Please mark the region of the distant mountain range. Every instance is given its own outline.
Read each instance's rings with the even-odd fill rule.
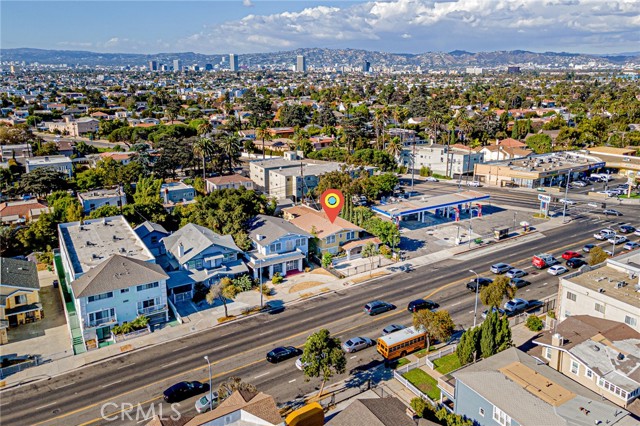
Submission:
[[[612,65],[620,66],[631,63],[640,63],[640,52],[633,52],[615,55],[594,55],[559,52],[549,52],[539,53],[521,50],[484,52],[475,53],[459,50],[448,52],[429,52],[417,54],[406,54],[347,49],[305,48],[289,51],[237,55],[241,66],[276,66],[289,67],[295,63],[296,55],[304,55],[308,65],[315,67],[328,66],[360,66],[366,59],[373,67],[386,66],[419,66],[424,69],[435,68],[460,68],[469,66],[494,67],[513,65],[534,65],[539,66],[564,67],[570,64],[603,66]],[[207,55],[190,52],[178,53],[140,54],[112,53],[100,53],[85,51],[51,50],[24,48],[0,49],[1,61],[13,61],[46,64],[66,64],[70,66],[145,66],[151,59],[170,66],[174,59],[180,59],[184,65],[199,64],[218,64],[224,60],[228,62],[228,54]]]

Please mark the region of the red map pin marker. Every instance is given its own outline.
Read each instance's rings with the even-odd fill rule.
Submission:
[[[332,189],[328,189],[320,196],[320,202],[323,210],[329,219],[332,224],[339,214],[344,204],[344,196],[340,190]]]

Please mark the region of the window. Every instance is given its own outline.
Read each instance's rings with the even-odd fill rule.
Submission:
[[[566,298],[575,302],[577,297],[575,296],[577,295],[568,291],[566,295]]]
[[[601,378],[598,381],[598,385],[603,388],[616,395],[625,400],[627,400],[628,396],[629,396],[628,392]]]
[[[125,293],[129,292],[129,288],[123,288],[125,289],[121,289],[120,292],[121,293]]]
[[[101,324],[115,320],[115,308],[110,308],[101,311],[93,312],[89,313],[89,318],[90,326],[97,326]]]
[[[150,240],[152,244],[156,244],[158,241],[158,237],[156,236],[152,236]]]
[[[544,357],[547,359],[551,359],[552,353],[552,352],[551,348],[547,347],[545,347],[544,353]]]
[[[270,247],[270,252],[273,253],[280,251],[282,246],[280,242],[269,245],[271,246]]]
[[[15,303],[17,305],[26,304],[27,302],[27,296],[25,295],[19,295],[14,297]]]
[[[145,284],[143,285],[138,285],[136,289],[138,290],[136,291],[142,291],[148,289],[160,287],[158,282],[154,282],[152,283]]]
[[[351,231],[346,233],[346,240],[353,240],[355,237],[355,232],[353,231]]]
[[[479,415],[483,417],[484,417],[485,413],[485,412],[484,408],[480,407],[479,410]]]
[[[605,307],[604,305],[599,303],[595,303],[595,310],[596,312],[605,313]]]
[[[332,235],[325,238],[326,243],[329,244],[335,243],[336,239],[336,236],[334,235]]]
[[[298,239],[296,239],[296,247],[304,247],[306,244],[306,239],[302,238]]]
[[[101,294],[88,297],[88,302],[92,302],[109,298],[113,297],[113,292],[109,292]]]
[[[195,260],[195,268],[197,269],[201,269],[203,267],[203,263],[202,259],[199,259]]]
[[[626,315],[625,318],[624,322],[628,325],[634,327],[637,325],[637,319],[634,317],[633,317]]]
[[[578,375],[579,371],[579,364],[577,361],[573,360],[571,362],[571,366],[570,370],[572,374]]]
[[[587,368],[586,368],[585,372],[585,376],[589,378],[592,378],[593,376],[593,371],[591,369]]]
[[[501,425],[504,426],[510,426],[511,424],[511,418],[504,412],[497,407],[493,406],[493,419]]]

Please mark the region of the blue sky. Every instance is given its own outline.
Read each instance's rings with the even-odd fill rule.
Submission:
[[[105,52],[148,53],[193,51],[206,54],[235,52],[240,53],[263,52],[309,47],[350,48],[412,53],[455,50],[484,51],[521,49],[537,51],[562,51],[592,53],[614,53],[640,50],[640,0],[464,0],[288,1],[239,0],[163,1],[57,1],[3,0],[0,4],[0,47],[5,48],[25,47]]]

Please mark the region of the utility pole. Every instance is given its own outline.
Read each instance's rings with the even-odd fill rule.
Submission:
[[[474,316],[474,320],[473,327],[476,327],[477,321],[477,312],[478,298],[479,286],[480,288],[479,276],[474,270],[470,270],[468,271],[476,275],[476,292],[475,297]]]
[[[565,189],[565,194],[563,210],[563,223],[566,223],[565,219],[568,202],[568,192],[569,184],[571,177],[572,169],[570,169],[567,178]]]
[[[212,379],[211,364],[208,356],[206,355],[205,354],[204,358],[207,362],[209,371],[209,398],[208,396],[209,404],[209,410],[212,410]]]
[[[411,191],[413,194],[414,185],[415,165],[415,158],[416,144],[415,139],[414,137],[413,145],[411,163],[412,167],[411,184]]]

